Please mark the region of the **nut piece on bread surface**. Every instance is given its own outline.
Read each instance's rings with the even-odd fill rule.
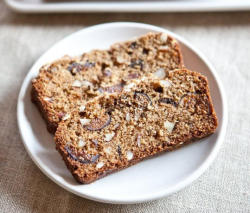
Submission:
[[[47,124],[48,129],[51,133],[55,132],[59,122],[65,119],[65,115],[70,114],[75,108],[79,108],[88,101],[103,93],[108,93],[121,92],[124,86],[134,79],[138,79],[145,75],[152,74],[161,79],[165,78],[165,71],[176,69],[182,69],[183,63],[179,45],[176,40],[164,33],[149,33],[131,41],[117,43],[113,45],[107,50],[94,50],[76,57],[65,56],[58,60],[44,66],[40,68],[39,76],[32,80],[32,101],[36,104]]]
[[[78,107],[70,114],[69,118],[60,122],[55,135],[56,148],[62,156],[68,168],[77,181],[81,183],[90,183],[113,172],[126,168],[142,160],[160,153],[173,150],[211,134],[216,130],[218,124],[209,91],[207,79],[200,74],[186,69],[180,69],[172,71],[166,72],[165,77],[161,80],[152,76],[148,78],[131,80],[132,86],[120,93],[104,94],[97,97],[93,98],[84,105],[84,113],[81,112]]]

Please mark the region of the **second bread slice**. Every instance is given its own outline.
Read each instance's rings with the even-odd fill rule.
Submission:
[[[180,49],[176,40],[169,36],[163,33],[150,33],[134,40],[115,44],[108,50],[94,50],[81,56],[73,58],[69,57],[65,57],[59,60],[46,65],[41,68],[38,77],[33,80],[32,85],[32,100],[38,107],[47,123],[48,130],[54,134],[59,122],[68,118],[70,112],[75,108],[80,108],[83,103],[104,92],[115,92],[120,91],[123,86],[132,79],[139,78],[150,73],[153,73],[160,78],[164,77],[164,70],[169,70],[182,68],[183,64]]]

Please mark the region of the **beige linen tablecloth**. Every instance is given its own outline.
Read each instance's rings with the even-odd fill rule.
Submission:
[[[117,14],[27,15],[16,14],[9,11],[1,1],[0,6],[0,148],[0,212],[130,212],[135,213],[144,212],[148,213],[167,212],[250,212],[250,109],[250,13],[221,13],[167,14],[163,13],[153,14]],[[229,108],[229,123],[224,143],[215,161],[211,166],[199,179],[183,190],[166,198],[142,204],[126,205],[119,205],[103,204],[78,197],[66,191],[47,178],[37,167],[28,156],[21,141],[17,126],[16,113],[16,106],[18,93],[23,80],[29,69],[38,57],[54,43],[69,34],[90,25],[114,21],[132,21],[143,22],[165,27],[179,34],[188,40],[203,52],[216,68],[226,90]]]

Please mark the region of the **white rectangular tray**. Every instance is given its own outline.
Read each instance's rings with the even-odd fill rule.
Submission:
[[[156,1],[152,0],[121,0],[123,1],[115,0],[108,1],[102,0],[98,0],[68,1],[64,1],[56,0],[58,1],[42,0],[4,0],[10,8],[16,11],[26,13],[50,13],[85,12],[188,12],[223,11],[237,11],[250,10],[250,0],[208,0],[161,0]]]

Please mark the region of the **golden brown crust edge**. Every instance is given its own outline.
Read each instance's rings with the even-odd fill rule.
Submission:
[[[214,128],[212,133],[211,131],[211,134],[214,133],[218,126],[218,120],[213,104],[210,91],[208,83],[208,81],[207,77],[206,77],[200,73],[196,72],[195,72],[197,76],[198,76],[203,79],[206,85],[206,94],[208,98],[208,102],[210,109],[211,115],[214,119],[214,125],[215,123]],[[198,135],[195,137],[200,138],[204,136],[199,137]],[[190,72],[192,71],[186,70]]]
[[[45,121],[47,126],[47,130],[51,133],[53,134],[55,133],[58,126],[58,123],[56,123],[52,121],[50,121],[48,109],[47,110],[46,103],[44,101],[43,102],[39,96],[39,93],[36,88],[32,82],[31,96],[31,100],[37,107],[39,111],[42,116],[42,117]]]
[[[180,69],[186,68],[185,67],[183,57],[181,50],[180,43],[174,39],[175,38],[170,37],[171,39],[176,41],[175,45],[174,49],[175,48],[178,53],[178,56],[180,65]]]

